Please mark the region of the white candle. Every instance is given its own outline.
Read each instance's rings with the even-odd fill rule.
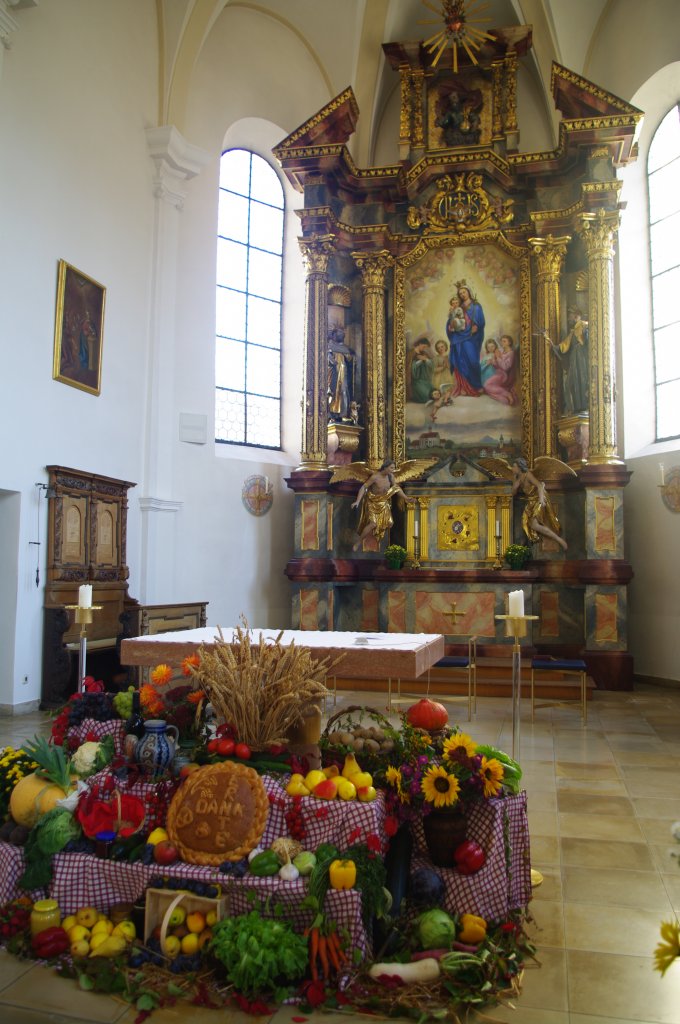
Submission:
[[[496,519],[495,526],[495,536],[500,538],[501,534],[501,526],[500,522]]]
[[[419,533],[419,524],[416,520],[414,523],[414,537],[418,537]]]
[[[78,603],[80,608],[90,608],[92,605],[92,585],[85,584],[79,587],[79,592]]]
[[[508,614],[512,617],[524,617],[524,596],[523,591],[518,590],[509,593]]]
[[[664,465],[663,463],[659,463],[660,476],[661,480],[661,487],[665,486],[665,476]]]

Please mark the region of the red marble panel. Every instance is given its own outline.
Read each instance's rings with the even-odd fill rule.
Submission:
[[[406,626],[406,608],[407,596],[405,592],[401,591],[390,591],[388,595],[388,632],[405,633],[409,631]],[[434,630],[431,632],[443,632],[438,630]]]
[[[466,636],[471,635],[495,637],[496,633],[495,610],[495,592],[467,593],[435,592],[423,591],[415,594],[415,631],[419,632]],[[452,614],[454,601],[456,608],[455,622]]]
[[[597,496],[595,500],[595,532],[594,547],[596,552],[611,551],[616,550],[616,541],[614,519],[614,498],[605,496]]]
[[[618,598],[616,593],[595,594],[595,623],[594,638],[596,642],[618,642],[617,618]]]
[[[304,630],[316,630],[319,628],[318,617],[319,595],[317,590],[300,590],[300,628]]]
[[[301,548],[308,550],[319,550],[319,525],[318,521],[320,504],[318,500],[303,500],[301,503]]]
[[[362,607],[361,630],[365,632],[377,632],[379,629],[379,594],[378,590],[370,590],[364,589],[362,592]]]
[[[559,637],[559,594],[555,592],[542,591],[540,595],[540,635],[543,637]]]

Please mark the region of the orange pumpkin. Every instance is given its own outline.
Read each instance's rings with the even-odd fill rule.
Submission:
[[[429,732],[441,730],[448,722],[448,713],[443,705],[428,698],[423,698],[409,708],[406,713],[407,721],[416,728],[424,729]]]

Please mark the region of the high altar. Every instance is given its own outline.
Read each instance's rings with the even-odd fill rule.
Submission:
[[[359,169],[347,148],[360,112],[349,87],[284,140],[274,151],[291,183],[304,195],[300,244],[306,265],[306,321],[302,461],[287,482],[296,495],[295,555],[285,568],[292,585],[294,628],[445,633],[452,652],[472,634],[490,655],[509,642],[495,616],[505,612],[507,592],[522,588],[526,612],[537,616],[526,641],[535,652],[584,658],[598,687],[631,688],[633,662],[627,651],[627,585],[633,573],[624,558],[623,490],[630,478],[617,448],[615,326],[613,269],[620,210],[618,168],[633,159],[640,111],[562,66],[552,65],[552,95],[560,115],[558,145],[550,152],[518,152],[517,75],[531,47],[530,27],[492,30],[472,63],[462,50],[436,64],[420,42],[383,44],[384,54],[400,80],[399,164]],[[509,543],[528,543],[522,529],[522,501],[511,494],[510,482],[485,468],[484,460],[525,458],[534,471],[544,455],[567,464],[546,483],[568,550],[546,535],[532,545],[531,559],[521,572],[502,564]],[[366,472],[378,469],[386,458],[414,470],[402,487],[412,503],[392,499],[393,526],[378,543],[371,535],[357,546],[358,511],[351,507]],[[387,569],[382,553],[389,542],[403,545],[410,556],[401,571]]]

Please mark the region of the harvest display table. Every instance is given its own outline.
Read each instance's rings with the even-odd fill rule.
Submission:
[[[287,646],[293,643],[298,647],[310,649],[319,660],[330,659],[331,663],[338,661],[338,673],[331,667],[331,674],[340,674],[344,678],[384,679],[389,678],[414,678],[423,674],[445,655],[445,637],[440,634],[369,633],[279,630],[252,628],[249,632],[252,643],[258,643],[261,635],[267,643],[274,643],[280,635],[281,646]],[[140,666],[154,666],[160,663],[177,665],[186,657],[196,653],[201,646],[211,647],[219,636],[215,626],[125,639],[121,646],[121,664]],[[226,642],[238,643],[236,629],[222,628],[222,634]]]
[[[114,903],[139,900],[153,876],[164,875],[222,885],[229,898],[229,914],[247,913],[251,908],[249,892],[282,905],[286,918],[301,930],[310,924],[313,914],[300,908],[308,887],[304,878],[287,883],[276,876],[265,878],[248,875],[235,880],[211,867],[201,867],[179,862],[167,867],[103,860],[87,854],[57,854],[53,859],[53,877],[48,894],[57,900],[63,915],[89,904],[106,911]],[[477,874],[465,876],[453,870],[439,869],[446,883],[445,909],[451,912],[471,912],[491,920],[503,920],[510,910],[525,908],[531,896],[529,841],[525,793],[503,799],[493,799],[473,806],[468,817],[468,837],[480,843],[488,856],[485,864]],[[355,841],[364,842],[369,834],[377,835],[385,847],[385,807],[381,793],[373,803],[322,801],[310,796],[302,799],[307,848],[313,849],[321,842],[332,842],[342,849]],[[362,915],[361,898],[358,891],[329,891],[325,905],[328,916],[350,932],[352,944],[370,956],[370,938]],[[261,845],[265,846],[286,833],[285,815],[292,803],[278,779],[264,777],[270,800],[270,811]],[[22,849],[0,842],[0,904],[17,896],[24,860]],[[420,833],[416,827],[413,869],[427,861]],[[128,791],[138,793],[149,783],[136,782]]]

